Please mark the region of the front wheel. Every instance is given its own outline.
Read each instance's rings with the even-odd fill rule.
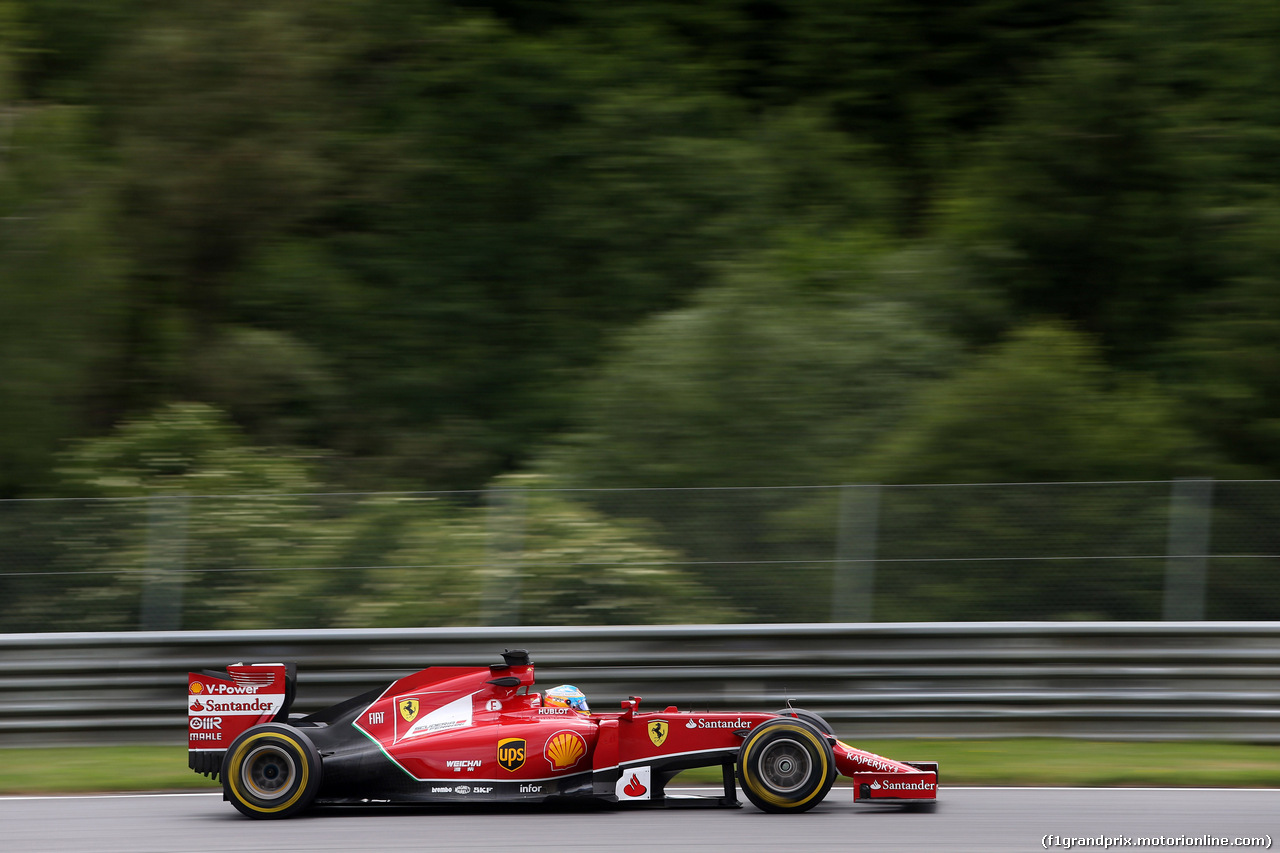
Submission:
[[[765,722],[749,734],[740,748],[737,763],[738,776],[744,793],[754,805],[766,812],[802,812],[811,809],[823,800],[833,784],[836,774],[832,748],[823,735],[801,720],[782,718]]]
[[[775,712],[779,716],[795,718],[802,720],[825,734],[835,737],[835,732],[831,725],[822,717],[816,713],[811,711],[789,707]]]
[[[308,737],[293,727],[281,724],[268,723],[248,729],[233,741],[225,755],[221,774],[226,797],[242,813],[253,818],[268,819],[289,817],[307,808],[313,801],[321,781],[321,764],[318,752]]]

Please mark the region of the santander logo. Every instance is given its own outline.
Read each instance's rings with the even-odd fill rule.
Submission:
[[[647,792],[647,788],[641,783],[635,773],[632,773],[630,780],[623,789],[623,793],[628,797],[635,798],[641,797]]]
[[[619,801],[647,801],[652,797],[650,789],[652,772],[651,766],[640,766],[625,771],[615,783],[615,793]]]
[[[873,781],[869,786],[871,790],[888,790],[892,791],[897,790],[932,790],[936,787],[934,783],[922,781],[916,782],[896,782],[887,780],[882,784],[878,781]]]

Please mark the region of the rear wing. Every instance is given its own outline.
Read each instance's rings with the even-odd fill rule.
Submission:
[[[295,695],[296,665],[292,663],[238,664],[228,665],[225,672],[210,670],[189,673],[187,698],[189,767],[217,781],[225,751],[239,734],[251,727],[266,722],[286,722]]]

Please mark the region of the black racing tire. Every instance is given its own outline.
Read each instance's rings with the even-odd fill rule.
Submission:
[[[823,733],[832,737],[837,737],[833,728],[823,717],[814,712],[802,709],[786,708],[776,712],[779,716],[799,719],[809,724]]]
[[[305,734],[290,725],[267,723],[248,729],[235,739],[225,754],[221,772],[225,797],[244,815],[257,819],[279,819],[293,816],[310,806],[320,786],[322,771],[321,759],[315,746]]]
[[[808,811],[822,801],[834,783],[836,772],[832,747],[824,735],[808,723],[796,718],[780,718],[763,723],[748,735],[740,748],[737,761],[737,774],[743,791],[751,802],[762,811],[775,813]]]

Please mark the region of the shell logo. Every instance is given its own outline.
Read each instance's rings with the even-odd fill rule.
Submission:
[[[569,731],[563,731],[555,734],[548,740],[544,748],[544,754],[554,770],[558,771],[567,769],[575,765],[586,753],[587,747],[583,738],[575,732]]]
[[[197,681],[190,684],[190,692],[194,694],[198,694],[202,693],[204,689],[204,685],[200,682]]]

